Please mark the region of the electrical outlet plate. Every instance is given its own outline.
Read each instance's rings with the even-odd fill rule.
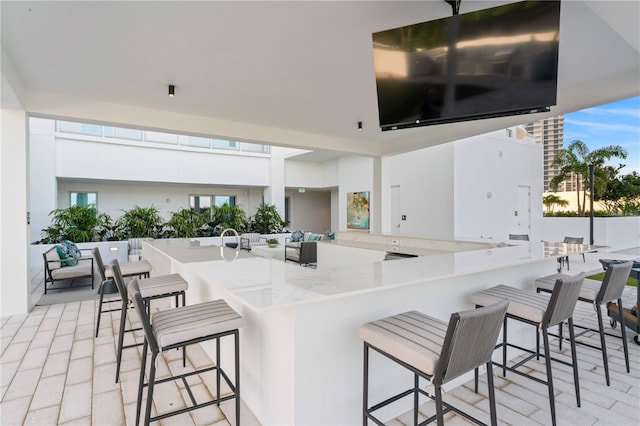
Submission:
[[[392,239],[391,242],[392,245],[397,246],[399,245],[399,240],[395,239]]]

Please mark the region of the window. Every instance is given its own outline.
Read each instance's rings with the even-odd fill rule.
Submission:
[[[117,138],[124,139],[137,140],[142,141],[142,131],[140,130],[115,127],[104,126],[104,133],[105,137]]]
[[[211,207],[211,195],[189,195],[189,203],[190,209],[195,211],[202,212],[206,209]]]
[[[213,139],[213,148],[226,149],[238,149],[237,147],[237,143],[234,141],[227,140]]]
[[[145,140],[149,142],[154,142],[172,144],[177,145],[178,141],[178,135],[174,134],[159,132],[149,131],[145,131]]]
[[[214,198],[215,202],[215,206],[221,206],[225,204],[226,203],[230,205],[230,206],[234,206],[236,203],[236,197],[234,196],[215,196]]]
[[[210,148],[211,144],[211,139],[202,137],[190,136],[189,136],[187,141],[187,145],[189,146],[205,148]]]
[[[97,209],[97,193],[93,192],[70,192],[70,206],[91,206]]]
[[[102,126],[93,124],[72,122],[64,121],[57,121],[58,132],[72,133],[95,136],[102,136]]]

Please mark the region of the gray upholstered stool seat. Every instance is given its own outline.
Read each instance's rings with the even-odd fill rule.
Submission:
[[[166,274],[138,280],[141,293],[143,298],[155,297],[155,296],[178,292],[186,291],[188,288],[188,282],[179,274]]]
[[[435,420],[442,426],[445,412],[454,411],[469,420],[481,424],[483,423],[442,400],[441,386],[448,382],[483,365],[486,365],[491,425],[497,424],[491,357],[507,307],[507,301],[500,301],[495,304],[484,308],[453,313],[448,323],[417,311],[410,311],[364,324],[359,328],[358,335],[364,342],[363,407],[363,426],[372,420],[377,424],[382,424],[374,412],[407,396],[412,395],[414,403],[413,415],[414,424],[418,424],[418,412],[419,396],[424,395],[436,401],[436,414],[420,424],[425,424]],[[380,353],[388,359],[401,365],[414,374],[413,387],[369,407],[369,354],[370,350]],[[430,380],[434,387],[434,395],[428,393],[418,385],[421,378]]]
[[[136,261],[124,263],[120,265],[121,271],[124,277],[137,276],[149,276],[151,271],[151,265],[148,261],[143,259],[143,260]],[[113,273],[111,265],[105,265],[105,274],[106,278],[113,278]]]
[[[365,324],[360,327],[358,337],[372,345],[409,364],[429,375],[433,375],[434,369],[439,359],[447,329],[448,323],[421,313],[417,311],[411,311]]]
[[[141,367],[140,371],[135,424],[139,424],[142,406],[143,388],[148,388],[144,418],[144,424],[197,409],[235,399],[235,409],[236,425],[240,425],[239,338],[239,330],[243,325],[242,317],[237,313],[223,300],[217,300],[160,311],[150,317],[147,311],[147,306],[138,285],[138,280],[134,279],[127,285],[128,293],[140,317],[145,338],[143,346]],[[156,378],[157,359],[160,354],[169,350],[215,339],[216,349],[215,365],[186,369],[191,370],[180,374],[170,373],[170,377]],[[175,411],[167,412],[152,418],[151,413],[155,386],[166,382],[180,379],[192,404],[186,407],[175,407]],[[193,393],[187,378],[194,375],[216,370],[215,396],[212,400],[198,401],[202,396]],[[233,335],[234,345],[234,364],[235,378],[233,382],[222,368],[220,353],[221,339]],[[231,392],[221,396],[221,379],[223,379]],[[146,369],[148,348],[151,352],[150,369],[148,376]],[[168,399],[162,398],[155,403],[167,405]],[[158,407],[158,413],[165,410]],[[148,382],[144,383],[147,376]]]
[[[238,314],[223,300],[215,300],[194,305],[175,308],[158,312],[152,315],[152,325],[158,344],[162,347],[173,345],[206,336],[241,328],[243,324],[242,317]]]
[[[602,283],[599,281],[585,278],[579,295],[579,299],[595,300],[596,297],[600,289]],[[540,291],[552,292],[557,279],[565,280],[571,276],[559,273],[536,279],[535,282],[536,288]]]
[[[551,361],[555,361],[563,364],[572,367],[577,406],[580,407],[580,394],[574,331],[573,324],[573,312],[578,299],[584,276],[580,275],[575,277],[567,277],[555,281],[551,297],[545,296],[533,291],[510,287],[505,285],[498,285],[476,293],[472,295],[471,300],[478,307],[488,306],[501,300],[509,300],[509,305],[504,322],[502,341],[496,348],[502,348],[502,371],[506,378],[506,370],[529,378],[540,383],[547,385],[551,412],[552,425],[556,424],[555,396],[554,392]],[[552,358],[550,353],[548,328],[560,324],[566,320],[568,322],[571,341],[571,363],[562,359]],[[536,351],[508,342],[507,337],[507,319],[517,320],[525,324],[533,325],[536,329]],[[542,334],[544,346],[544,357],[546,369],[546,381],[535,376],[517,369],[530,360],[540,358],[540,334]],[[507,365],[507,350],[508,346],[531,354],[510,366]]]
[[[548,306],[549,302],[549,298],[529,291],[504,285],[499,285],[476,293],[471,296],[471,302],[477,306],[487,306],[495,303],[501,300],[508,300],[510,303],[507,311],[507,315],[513,315],[534,322],[541,322]]]

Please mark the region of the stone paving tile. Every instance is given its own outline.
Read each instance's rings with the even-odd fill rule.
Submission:
[[[48,407],[34,410],[33,409],[28,412],[25,420],[24,425],[32,425],[36,426],[49,425],[53,425],[58,424],[58,421],[60,406],[58,405]]]
[[[65,383],[65,375],[61,374],[62,375],[53,376],[45,378],[41,378],[34,394],[29,410],[37,410],[43,408],[61,404]]]
[[[92,408],[92,403],[91,382],[87,381],[82,383],[67,385],[65,387],[61,405],[60,416],[59,420],[61,424],[67,423],[73,421],[83,421],[80,419],[90,419]]]
[[[123,424],[125,421],[124,413],[121,396],[119,389],[116,389],[111,391],[99,393],[93,393],[92,420],[93,420],[92,425],[102,425],[106,426]]]
[[[25,397],[18,398],[11,400],[2,400],[2,408],[0,411],[0,424],[5,425],[21,425],[24,421],[31,399],[30,395]]]
[[[12,380],[4,397],[4,401],[21,398],[26,396],[30,398],[33,394],[37,386],[39,378],[40,380],[41,369],[35,368],[36,369],[24,370],[18,370]]]

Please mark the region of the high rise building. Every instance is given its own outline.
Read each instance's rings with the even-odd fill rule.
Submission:
[[[550,184],[551,180],[559,173],[560,167],[552,165],[558,151],[563,148],[563,138],[564,118],[562,114],[558,116],[551,117],[533,122],[525,125],[527,132],[533,134],[537,143],[543,144],[543,191],[551,191]],[[562,183],[558,186],[558,191],[569,191],[574,190],[575,183],[569,180]]]

